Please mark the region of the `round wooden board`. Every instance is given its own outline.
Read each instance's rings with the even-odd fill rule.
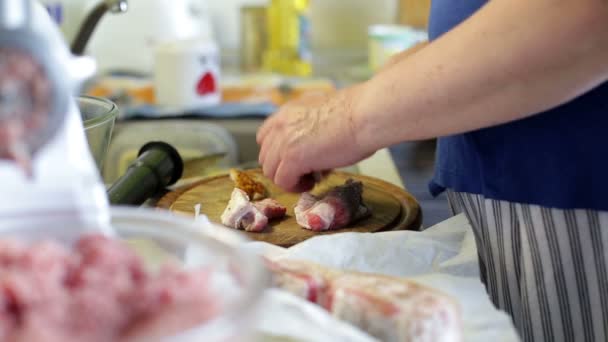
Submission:
[[[334,186],[343,184],[349,178],[362,181],[364,186],[363,197],[364,203],[372,210],[372,215],[366,219],[354,223],[350,226],[342,229],[319,233],[301,228],[297,223],[294,216],[293,209],[299,198],[299,194],[289,193],[281,190],[260,174],[260,170],[248,170],[247,172],[266,186],[269,191],[269,196],[287,207],[287,216],[282,220],[270,222],[269,226],[262,233],[246,233],[251,240],[262,241],[284,247],[289,247],[317,235],[330,234],[345,232],[375,232],[394,229],[412,229],[408,225],[416,224],[419,218],[419,208],[416,201],[402,189],[377,179],[343,172],[333,172],[312,190],[312,194],[319,194]],[[201,203],[201,213],[206,215],[214,222],[220,222],[220,217],[226,206],[234,188],[234,184],[227,174],[202,180],[186,187],[169,193],[159,200],[157,207],[168,209],[176,213],[194,216],[194,207],[197,203]]]

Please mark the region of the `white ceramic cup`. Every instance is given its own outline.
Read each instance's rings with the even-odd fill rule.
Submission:
[[[219,49],[213,41],[200,39],[166,42],[158,44],[155,51],[154,84],[156,101],[158,105],[165,107],[185,110],[218,104],[221,100],[221,94],[219,81],[220,77],[220,64]]]

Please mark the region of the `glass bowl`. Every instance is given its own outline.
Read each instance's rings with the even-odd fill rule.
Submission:
[[[114,126],[118,113],[118,107],[112,101],[102,98],[87,96],[78,96],[76,100],[82,118],[89,147],[95,161],[99,170],[103,170],[103,166],[108,150]]]
[[[117,238],[126,242],[144,261],[148,269],[153,269],[168,260],[176,262],[186,269],[194,269],[211,267],[218,276],[211,280],[210,291],[220,304],[219,314],[197,326],[192,327],[164,339],[171,342],[218,341],[253,341],[258,305],[262,298],[264,290],[269,286],[270,279],[261,259],[237,247],[243,242],[247,241],[241,234],[207,222],[197,222],[165,212],[150,209],[112,207],[111,212],[111,226]],[[68,246],[74,243],[84,233],[92,233],[97,229],[90,217],[72,212],[48,212],[44,213],[30,213],[24,217],[4,218],[0,220],[0,237],[17,238],[28,243],[51,239]]]

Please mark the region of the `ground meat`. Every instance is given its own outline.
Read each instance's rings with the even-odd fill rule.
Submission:
[[[52,242],[43,242],[28,246],[16,241],[0,241],[0,340],[12,342],[23,341],[104,341],[125,341],[166,336],[202,323],[219,312],[218,304],[208,289],[210,272],[205,270],[187,272],[169,264],[154,274],[146,272],[143,262],[124,243],[101,236],[88,236],[81,239],[72,250]]]

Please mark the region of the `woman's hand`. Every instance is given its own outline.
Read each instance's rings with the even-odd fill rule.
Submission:
[[[259,161],[263,168],[264,175],[273,180],[275,184],[289,191],[306,191],[314,186],[314,179],[308,176],[315,172],[351,165],[371,155],[374,151],[360,144],[358,140],[359,131],[358,122],[358,104],[364,85],[358,85],[327,95],[310,95],[284,105],[262,125],[257,134],[257,141],[261,147]]]

